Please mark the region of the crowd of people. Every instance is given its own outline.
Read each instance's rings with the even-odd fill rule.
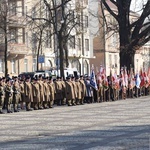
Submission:
[[[62,105],[74,106],[78,105],[82,105],[86,103],[102,102],[109,101],[115,101],[121,99],[132,98],[150,94],[150,83],[148,78],[142,78],[145,77],[137,74],[135,76],[133,73],[127,74],[125,70],[121,70],[121,74],[119,76],[110,74],[110,76],[107,76],[101,71],[95,75],[96,88],[92,86],[91,81],[91,76],[68,76],[65,80],[61,77],[57,77],[54,79],[51,77],[42,77],[42,75],[37,76],[33,78],[27,77],[23,77],[21,78],[16,76],[11,78],[6,78],[4,77],[0,78],[0,114],[4,113],[3,109],[7,109],[7,113],[19,112],[19,105],[21,109],[25,109],[28,111],[53,108],[54,104],[59,106]]]

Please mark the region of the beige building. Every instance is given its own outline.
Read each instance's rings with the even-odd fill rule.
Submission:
[[[7,19],[13,21],[9,24],[7,24],[7,28],[8,32],[7,36],[9,40],[7,41],[8,49],[7,55],[8,69],[8,73],[12,76],[18,75],[22,72],[32,72],[36,71],[38,62],[39,70],[48,70],[52,68],[56,68],[60,65],[57,62],[57,53],[56,55],[57,47],[57,43],[54,35],[51,35],[52,31],[52,27],[44,29],[42,36],[42,43],[39,49],[39,57],[37,60],[37,51],[39,42],[40,32],[41,28],[37,28],[35,24],[31,23],[30,18],[32,15],[32,18],[44,17],[48,17],[46,8],[43,4],[43,1],[39,0],[32,1],[30,0],[21,0],[11,1],[7,4],[8,10],[8,14]],[[84,23],[84,28],[80,28],[80,34],[76,30],[72,30],[71,35],[72,37],[68,43],[68,47],[69,51],[68,50],[69,67],[72,68],[74,67],[78,69],[81,74],[88,74],[90,70],[90,65],[89,58],[93,57],[93,45],[88,25],[88,1],[86,0],[81,1],[75,0],[69,4],[71,4],[71,8],[76,14],[78,13],[80,17],[80,22]],[[5,50],[4,45],[4,41],[0,41],[0,76],[4,76],[5,71],[4,62],[5,56],[4,52]],[[77,12],[76,7],[80,3],[83,7],[82,12]],[[41,21],[37,21],[40,26]],[[70,8],[70,5],[66,6]],[[61,63],[61,61],[58,62]]]
[[[112,73],[117,72],[115,73],[120,74],[120,67],[119,44],[119,36],[117,32],[116,31],[117,25],[118,27],[117,23],[114,18],[110,15],[108,11],[104,10],[104,14],[106,18],[107,23],[107,27],[106,29],[106,24],[104,24],[104,21],[100,5],[97,1],[97,9],[94,5],[95,13],[95,14],[98,12],[99,19],[97,20],[93,20],[94,24],[96,24],[97,21],[97,27],[96,25],[94,29],[97,31],[92,31],[96,33],[93,39],[93,54],[95,57],[95,58],[90,60],[90,64],[94,64],[96,72],[97,70],[98,72],[101,64],[106,70],[106,74],[107,76],[110,75],[110,71],[111,69]],[[135,72],[141,70],[139,69],[144,67],[144,66],[148,68],[148,67],[150,60],[150,49],[149,44],[147,44],[141,48],[136,52],[134,62],[135,60],[135,67],[134,65],[135,71]],[[130,16],[131,21],[136,21],[139,16],[139,15],[131,11]],[[117,12],[115,7],[110,1],[109,4],[112,10],[117,14]],[[109,32],[108,30],[109,28],[112,29],[114,28],[114,31],[110,30]]]

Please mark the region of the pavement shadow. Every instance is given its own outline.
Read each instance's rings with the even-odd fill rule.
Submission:
[[[24,139],[16,141],[14,141],[0,142],[0,150],[149,150],[150,148],[150,125],[141,125],[137,126],[122,126],[110,127],[112,128],[107,127],[106,130],[89,130],[85,129],[74,131],[64,132],[50,133],[50,131],[46,130],[41,134],[34,137],[28,137]],[[2,135],[1,138],[3,138]]]

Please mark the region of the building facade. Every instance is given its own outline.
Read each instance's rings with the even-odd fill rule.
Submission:
[[[42,0],[37,0],[33,1],[29,0],[14,0],[16,1],[9,0],[7,5],[8,9],[7,11],[8,13],[7,19],[11,21],[7,26],[8,33],[7,36],[9,40],[7,42],[8,50],[7,55],[8,73],[12,76],[18,75],[22,72],[33,72],[37,70],[37,65],[39,70],[50,70],[51,68],[55,68],[59,67],[59,63],[62,61],[57,61],[57,42],[55,37],[53,34],[53,27],[50,25],[43,29],[42,27],[44,21],[42,20],[34,22],[32,18],[45,18],[49,20],[48,11]],[[65,7],[70,7],[76,16],[80,16],[80,32],[74,29],[70,32],[71,37],[68,41],[68,59],[69,65],[68,67],[72,68],[76,67],[81,74],[89,74],[90,70],[90,64],[89,60],[93,55],[93,46],[92,37],[90,36],[90,32],[88,24],[89,20],[88,15],[88,0],[77,1],[79,0],[75,0]],[[4,76],[5,70],[5,65],[4,61],[5,57],[5,50],[4,41],[0,41],[0,76]],[[76,8],[79,3],[82,7],[81,11],[76,9]],[[2,31],[2,36],[4,40],[4,34]],[[40,56],[37,58],[37,54]],[[67,12],[69,10],[66,8]]]

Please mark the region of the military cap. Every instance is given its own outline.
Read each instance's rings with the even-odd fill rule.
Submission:
[[[69,76],[65,78],[68,80],[71,78]]]
[[[27,78],[26,76],[26,80],[30,79],[29,75]]]
[[[75,79],[79,79],[78,75],[77,77],[76,75]]]
[[[57,75],[57,79],[60,79],[62,77],[58,76]]]
[[[42,76],[42,74],[40,74],[39,77],[40,79]]]

